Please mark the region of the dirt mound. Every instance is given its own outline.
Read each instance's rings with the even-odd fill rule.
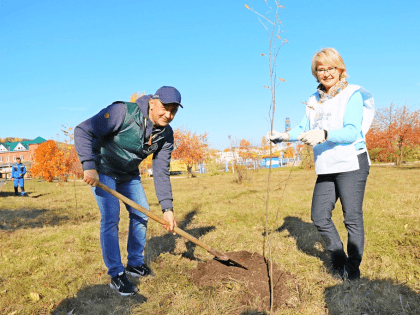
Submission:
[[[237,252],[227,253],[230,259],[234,260],[246,267],[247,270],[239,267],[226,265],[219,261],[213,260],[198,264],[197,268],[191,271],[190,275],[193,281],[199,286],[211,286],[219,283],[233,280],[245,284],[248,290],[241,302],[242,304],[260,309],[266,311],[270,309],[270,285],[268,273],[271,270],[270,261],[257,253],[252,253],[245,251]],[[283,271],[273,262],[274,303],[272,308],[276,309],[291,306],[295,298],[291,288],[294,282],[294,277],[288,272]]]

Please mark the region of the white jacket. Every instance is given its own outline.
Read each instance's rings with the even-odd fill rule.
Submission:
[[[343,128],[343,121],[347,104],[350,98],[356,91],[360,92],[363,98],[363,117],[361,129],[364,137],[369,129],[374,117],[374,100],[370,93],[359,86],[355,85],[348,85],[343,91],[333,98],[323,103],[318,103],[317,98],[317,93],[313,94],[309,99],[306,108],[306,115],[309,121],[310,129],[337,130]],[[365,139],[359,139],[352,143],[335,143],[328,141],[314,146],[313,148],[315,163],[315,170],[318,175],[323,174],[339,173],[357,170],[359,167],[357,155],[366,151],[356,151],[355,144]]]

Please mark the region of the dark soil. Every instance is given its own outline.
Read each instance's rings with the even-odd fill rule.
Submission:
[[[226,253],[231,260],[236,261],[247,268],[247,270],[240,267],[225,264],[217,260],[213,260],[198,264],[197,268],[191,271],[190,275],[193,281],[199,286],[212,286],[221,283],[234,281],[242,283],[247,287],[247,291],[240,303],[244,305],[264,311],[270,310],[270,285],[268,273],[271,269],[271,263],[260,254],[243,251],[239,252]],[[293,293],[294,283],[294,277],[288,272],[283,271],[273,262],[273,269],[274,297],[273,310],[286,307],[293,307],[295,294]]]

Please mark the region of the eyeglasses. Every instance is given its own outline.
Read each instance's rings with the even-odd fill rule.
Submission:
[[[324,75],[328,73],[330,74],[334,74],[337,68],[338,67],[331,67],[327,69],[317,69],[318,76],[319,75],[325,74]]]

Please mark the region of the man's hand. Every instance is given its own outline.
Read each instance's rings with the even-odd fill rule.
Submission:
[[[275,144],[280,143],[282,143],[281,142],[289,140],[290,137],[288,133],[281,133],[277,131],[272,131],[274,132],[268,132],[266,137],[268,137],[266,138]]]
[[[92,187],[96,187],[99,182],[99,177],[98,172],[94,169],[90,169],[92,170],[85,170],[84,173],[84,177],[83,181],[92,186]]]
[[[323,130],[310,130],[308,131],[300,134],[297,138],[306,144],[313,146],[326,141],[326,132]]]
[[[172,232],[174,236],[177,233],[173,232],[175,226],[176,228],[177,224],[175,220],[173,211],[165,211],[163,217],[164,215],[164,220],[168,222],[170,224],[168,225],[163,225],[163,226],[167,231]]]

